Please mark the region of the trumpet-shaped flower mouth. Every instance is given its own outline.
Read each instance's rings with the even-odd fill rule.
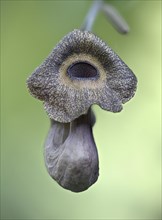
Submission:
[[[44,101],[44,107],[50,118],[60,122],[64,122],[65,123],[70,122],[82,115],[87,113],[91,105],[97,104],[104,109],[113,112],[120,112],[122,109],[122,105],[133,97],[136,90],[137,79],[133,73],[128,67],[110,47],[99,38],[92,33],[87,31],[75,30],[64,37],[53,50],[43,63],[38,67],[28,79],[27,82],[30,93],[37,98]]]
[[[80,62],[82,61],[74,63],[67,69],[67,72],[68,76],[72,79],[79,79],[83,80],[90,79],[94,79],[98,78],[99,74],[98,75],[98,71],[94,66],[87,62]]]

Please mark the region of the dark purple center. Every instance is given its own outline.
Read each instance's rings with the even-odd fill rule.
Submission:
[[[94,79],[98,78],[99,75],[97,69],[89,63],[85,62],[77,62],[73,64],[67,69],[67,73],[70,78],[84,79],[88,79],[90,78]]]

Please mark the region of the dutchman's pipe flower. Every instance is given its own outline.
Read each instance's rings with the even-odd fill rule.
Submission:
[[[76,29],[65,36],[56,46],[45,60],[33,73],[27,80],[27,85],[30,93],[36,98],[43,101],[45,109],[51,120],[51,127],[48,134],[45,145],[45,162],[49,175],[63,187],[74,192],[80,192],[86,190],[98,180],[99,170],[98,154],[92,131],[92,128],[95,122],[95,116],[91,109],[92,104],[98,104],[102,109],[113,112],[120,112],[123,104],[131,99],[134,95],[136,90],[137,80],[134,74],[129,68],[108,45],[90,31],[96,16],[99,10],[103,10],[117,29],[122,33],[126,33],[128,30],[126,23],[112,7],[105,5],[104,1],[94,1],[83,26],[83,30]]]

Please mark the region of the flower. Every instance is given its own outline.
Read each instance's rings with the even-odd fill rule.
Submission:
[[[115,52],[100,39],[92,33],[88,31],[74,30],[65,36],[57,45],[46,59],[33,73],[28,79],[27,83],[30,93],[37,98],[44,101],[44,107],[50,117],[52,122],[45,145],[45,161],[47,170],[51,177],[55,180],[63,187],[74,192],[80,192],[86,190],[97,181],[99,174],[99,163],[97,150],[93,135],[92,128],[95,122],[95,116],[90,108],[92,104],[97,104],[104,109],[113,112],[120,112],[122,109],[122,104],[126,102],[132,98],[136,89],[137,80],[134,74]]]
[[[134,74],[129,68],[110,47],[94,34],[88,31],[82,31],[76,29],[65,36],[56,46],[45,60],[33,73],[28,79],[27,83],[30,93],[37,98],[44,101],[44,107],[50,118],[56,121],[65,123],[70,122],[82,115],[87,113],[91,105],[98,104],[103,109],[113,112],[120,112],[122,109],[122,104],[133,98],[136,88],[137,80]]]

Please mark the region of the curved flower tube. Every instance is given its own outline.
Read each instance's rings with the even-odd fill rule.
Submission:
[[[57,181],[61,186],[74,192],[80,192],[85,190],[94,183],[95,183],[97,179],[99,174],[98,155],[92,132],[92,127],[91,112],[89,111],[87,115],[83,115],[76,119],[71,123],[63,123],[57,122],[52,120],[52,124],[45,144],[45,156],[46,166],[49,173],[51,177]]]

